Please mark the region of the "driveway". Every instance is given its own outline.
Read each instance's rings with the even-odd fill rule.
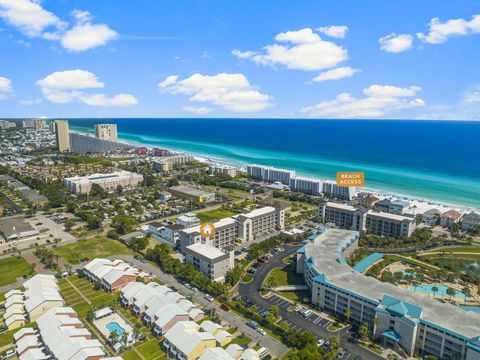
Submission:
[[[326,329],[332,321],[328,318],[328,314],[323,313],[312,307],[313,313],[307,317],[295,312],[286,310],[289,306],[284,299],[274,295],[269,298],[265,298],[260,295],[259,290],[262,286],[263,281],[271,270],[276,267],[285,267],[283,259],[296,252],[299,246],[293,246],[285,245],[285,251],[273,256],[264,266],[259,269],[250,283],[239,285],[239,295],[247,297],[247,299],[259,307],[259,312],[275,304],[281,308],[280,314],[282,315],[282,319],[288,322],[291,327],[297,330],[302,331],[310,330],[313,334],[319,338],[328,339],[335,335],[339,335],[340,339],[340,346],[344,348],[348,351],[347,359],[354,355],[360,355],[363,359],[374,360],[384,359],[383,358],[361,347],[355,343],[348,329],[344,329],[337,333],[333,334]]]
[[[112,259],[122,259],[132,263],[138,268],[146,272],[151,273],[159,278],[163,282],[168,285],[172,286],[178,290],[178,292],[185,296],[192,296],[194,302],[198,304],[204,309],[215,309],[220,318],[231,326],[236,327],[238,331],[245,334],[252,339],[253,342],[258,343],[262,346],[267,347],[272,355],[279,357],[286,353],[290,349],[275,339],[269,336],[263,336],[246,325],[246,320],[231,311],[227,312],[220,309],[220,305],[216,302],[209,302],[205,299],[203,292],[195,293],[188,289],[177,281],[172,275],[166,274],[153,264],[149,262],[144,263],[136,259],[131,255],[116,255],[108,258]],[[75,268],[82,268],[84,265],[79,265]]]

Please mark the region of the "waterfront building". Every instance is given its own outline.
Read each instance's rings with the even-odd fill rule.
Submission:
[[[381,340],[385,346],[407,356],[424,356],[431,355],[441,359],[454,359],[475,360],[480,358],[480,314],[465,311],[448,303],[442,303],[437,300],[391,284],[352,270],[346,260],[358,246],[359,231],[328,229],[309,242],[297,251],[297,272],[303,274],[305,282],[311,291],[311,302],[322,310],[342,318],[348,310],[350,314],[349,321],[358,326],[364,323],[368,325],[371,335]]]
[[[133,187],[137,186],[143,182],[143,175],[126,171],[117,172],[106,174],[94,174],[87,176],[79,177],[81,176],[72,177],[64,179],[64,184],[72,193],[79,194],[89,194],[93,184],[96,184],[106,191],[115,191],[120,186],[124,188]]]
[[[41,130],[46,129],[46,121],[41,119],[36,119],[31,121],[34,123],[32,124],[34,129],[37,130]]]
[[[22,120],[22,127],[25,128],[33,128],[34,126],[34,120]]]
[[[239,214],[232,217],[238,222],[238,237],[243,242],[249,242],[255,240],[257,237],[271,233],[277,230],[281,230],[284,228],[285,214],[285,210],[280,207],[265,206],[251,211],[251,212]]]
[[[322,190],[322,181],[318,179],[314,178],[310,178],[298,176],[290,179],[290,186],[289,184],[291,190],[317,196],[321,194]]]
[[[206,203],[215,201],[216,196],[215,192],[210,191],[206,191],[199,189],[182,185],[178,185],[180,186],[175,186],[168,189],[172,194],[176,195],[181,197],[190,199],[200,203]]]
[[[95,124],[95,135],[98,139],[110,141],[117,142],[118,138],[117,133],[117,125],[115,124]]]
[[[57,147],[59,152],[70,152],[71,149],[70,144],[70,138],[68,121],[66,120],[55,120],[54,122],[56,142]]]
[[[431,209],[426,211],[421,215],[422,221],[423,223],[430,226],[435,226],[438,222],[440,218],[441,213],[440,212],[438,209]]]
[[[7,129],[16,127],[16,123],[12,121],[0,120],[0,129]]]
[[[385,212],[395,214],[402,214],[410,207],[410,203],[406,201],[400,200],[383,199],[383,200],[378,201],[375,206],[376,210],[383,212]]]
[[[329,202],[321,202],[319,208],[319,215],[323,218],[325,223],[332,223],[341,229],[354,230],[361,232],[365,229],[365,215],[368,211],[364,208],[357,208],[350,205],[343,204],[339,203]]]
[[[372,208],[378,203],[379,199],[379,198],[373,195],[369,194],[366,194],[360,198],[359,201],[360,206],[362,206],[365,208],[370,209]]]
[[[351,201],[355,195],[356,192],[354,187],[341,186],[337,186],[335,182],[331,181],[324,181],[323,184],[322,191],[325,196],[335,199]]]
[[[459,212],[455,210],[448,210],[450,211],[443,212],[440,217],[440,225],[446,227],[450,227],[454,224],[459,223],[460,219],[462,218],[462,214]]]
[[[160,172],[168,172],[173,171],[175,166],[184,164],[194,161],[194,156],[187,154],[177,154],[170,156],[164,156],[154,160],[153,163],[153,170]]]
[[[185,255],[184,259],[186,264],[193,264],[196,268],[207,276],[210,280],[224,282],[227,271],[234,267],[234,260],[233,251],[225,251],[206,243],[196,243],[185,247]]]
[[[182,225],[184,228],[188,228],[200,225],[200,221],[196,215],[197,214],[191,213],[187,213],[180,216],[176,218],[176,224]]]
[[[209,165],[209,173],[212,174],[222,174],[227,175],[231,177],[236,177],[238,174],[238,170],[236,167],[228,165],[220,164]]]
[[[462,218],[461,223],[461,227],[463,231],[467,231],[475,229],[480,227],[480,214],[476,213],[472,211],[471,213],[465,214]]]
[[[291,170],[275,168],[270,166],[252,165],[247,165],[247,175],[253,178],[268,182],[280,182],[286,185],[290,185],[290,179],[295,177],[295,171]]]

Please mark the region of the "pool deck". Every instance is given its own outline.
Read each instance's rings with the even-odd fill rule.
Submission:
[[[118,314],[114,313],[94,321],[92,322],[95,326],[100,332],[105,339],[109,339],[110,332],[107,328],[107,324],[114,322],[118,323],[125,331],[125,333],[132,333],[133,329],[129,323]]]

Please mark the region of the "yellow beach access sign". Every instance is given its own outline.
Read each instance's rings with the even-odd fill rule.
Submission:
[[[337,172],[336,175],[336,184],[337,186],[346,187],[350,186],[363,187],[365,184],[365,173],[363,172]]]

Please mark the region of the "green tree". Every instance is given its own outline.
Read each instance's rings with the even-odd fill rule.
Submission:
[[[446,291],[447,295],[449,295],[450,299],[454,296],[456,295],[456,290],[454,288],[450,287],[448,287]]]
[[[338,349],[340,345],[340,340],[338,336],[333,336],[330,340],[331,348],[334,349]]]
[[[351,310],[349,309],[348,308],[345,312],[344,317],[345,315],[346,322],[349,322],[349,320],[351,316]]]
[[[471,295],[471,289],[467,286],[465,286],[462,290],[463,295],[464,293],[465,299]]]
[[[360,336],[363,341],[366,341],[368,338],[369,331],[368,324],[364,323],[362,323],[362,324],[359,328],[358,332]]]
[[[434,299],[436,294],[439,290],[437,286],[433,286],[432,289],[433,295],[433,297]]]
[[[269,310],[273,317],[277,318],[279,314],[279,309],[277,305],[275,304],[271,306],[270,306]]]

